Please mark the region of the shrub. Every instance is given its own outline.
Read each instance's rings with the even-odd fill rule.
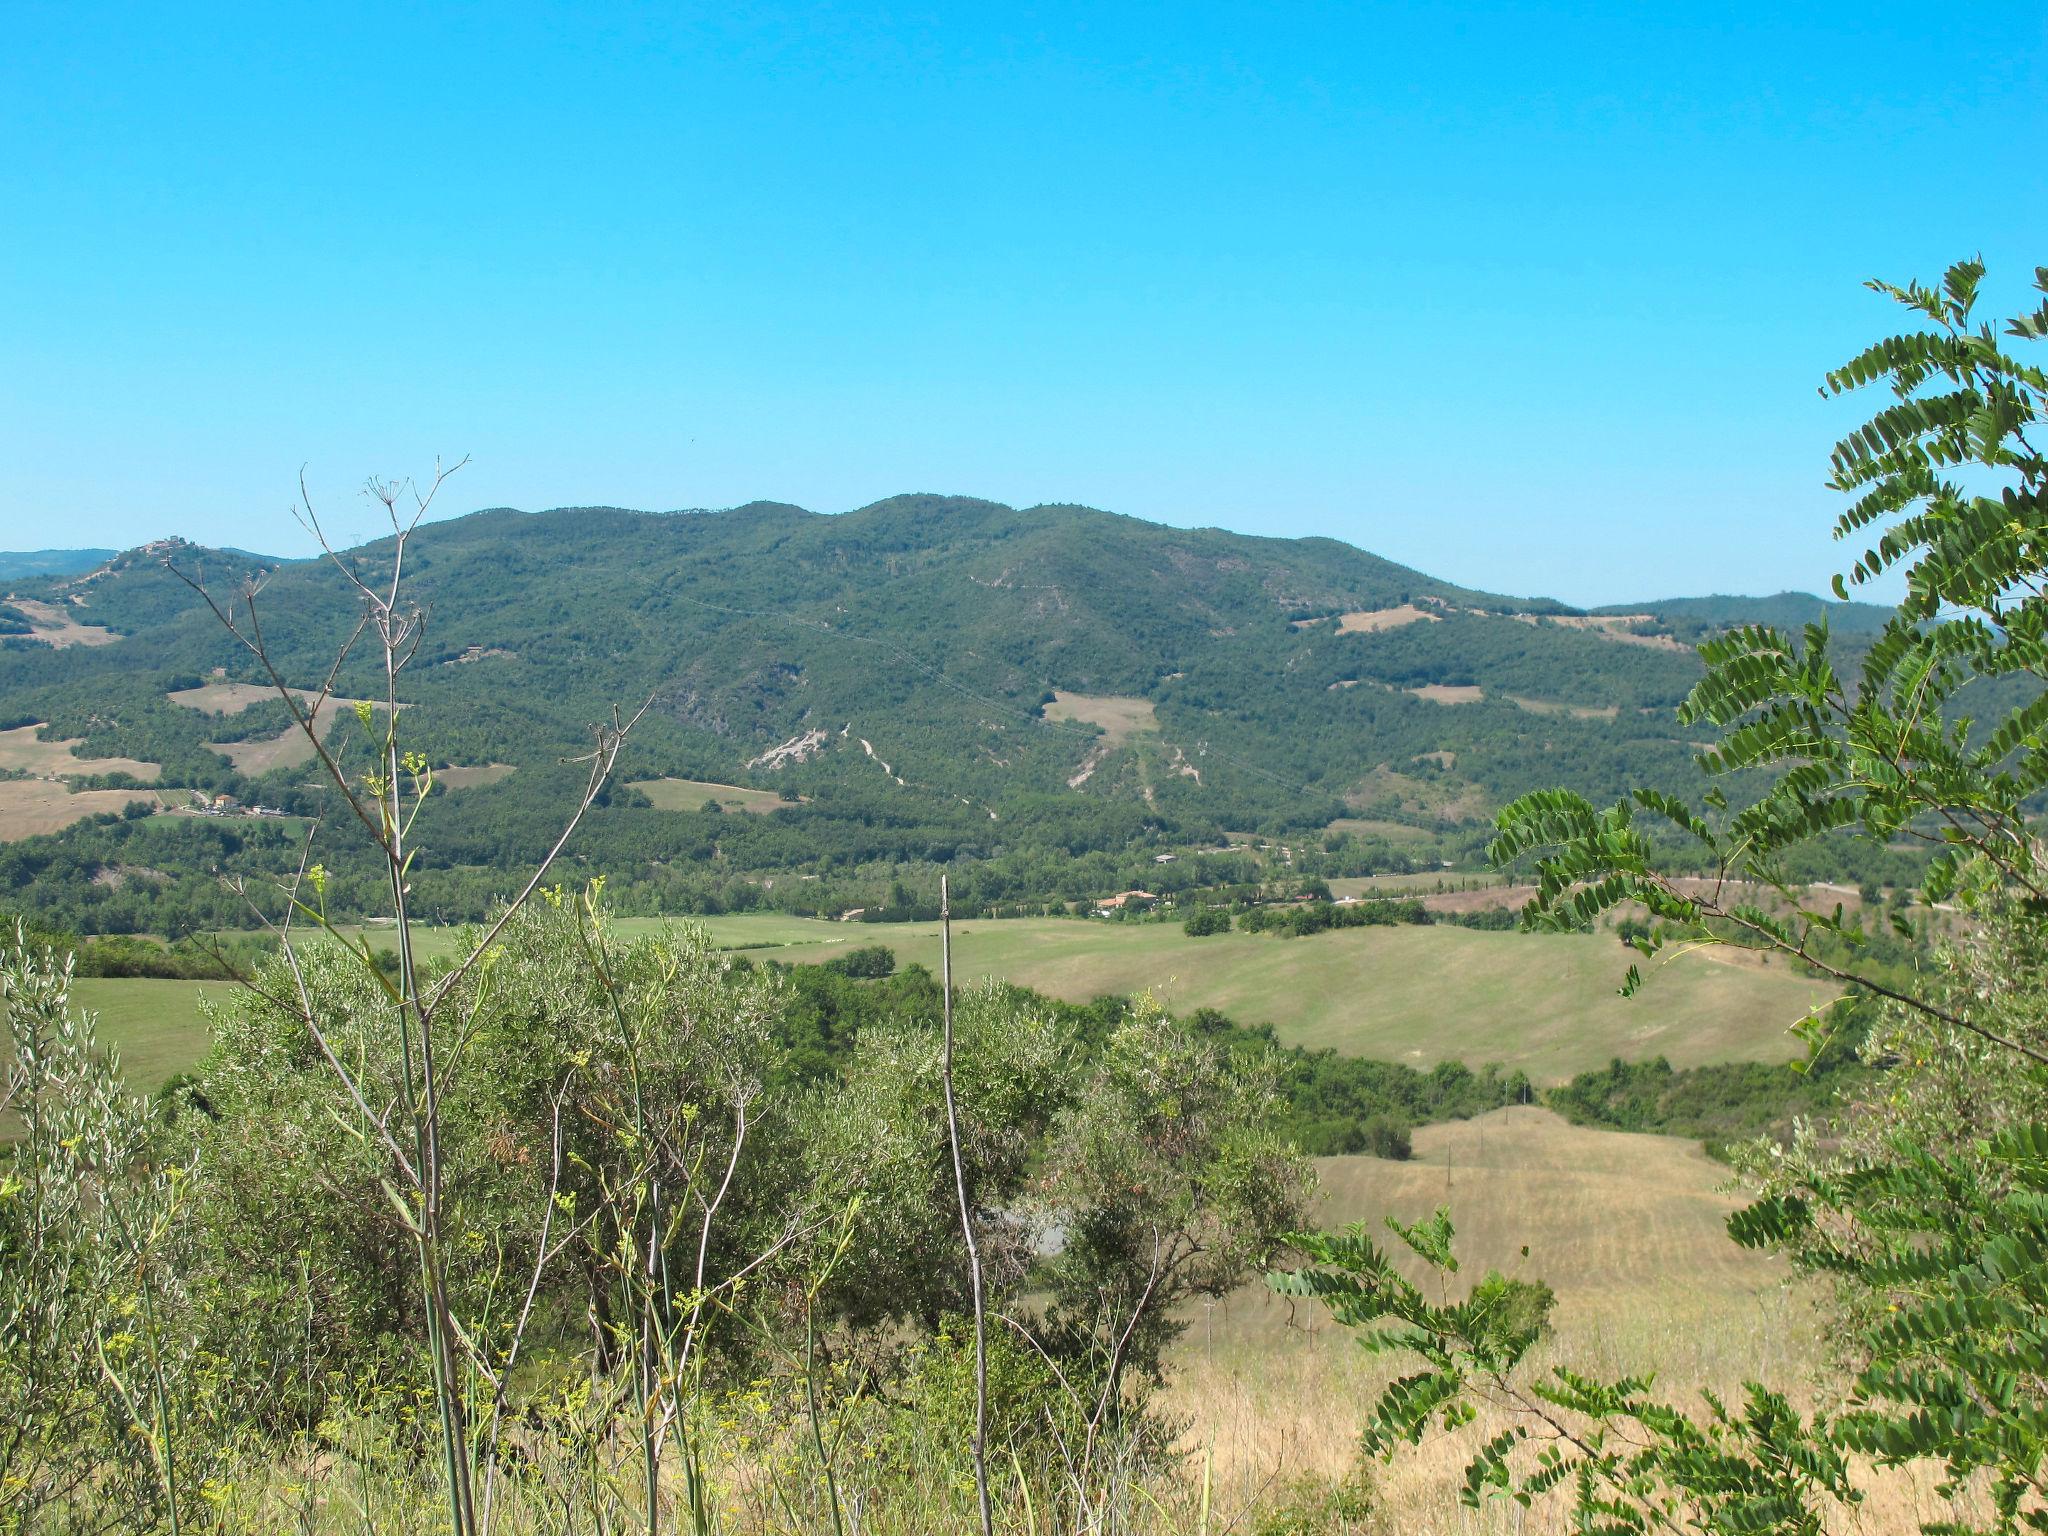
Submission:
[[[858,948],[824,963],[825,969],[850,978],[865,979],[885,978],[893,974],[896,967],[896,959],[892,949],[884,945],[870,945]]]
[[[1406,1161],[1412,1157],[1412,1143],[1409,1125],[1390,1115],[1375,1115],[1364,1122],[1361,1128],[1361,1150],[1372,1156],[1389,1160]]]

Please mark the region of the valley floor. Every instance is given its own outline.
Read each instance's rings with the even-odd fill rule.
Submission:
[[[1540,1083],[1559,1081],[1612,1060],[1666,1056],[1676,1067],[1724,1061],[1787,1061],[1800,1052],[1789,1027],[1831,993],[1780,963],[1729,964],[1728,957],[1696,952],[1650,968],[1652,982],[1632,1000],[1616,995],[1630,956],[1612,938],[1481,931],[1450,926],[1342,928],[1300,939],[1237,932],[1190,939],[1177,924],[1086,919],[1028,918],[954,922],[956,974],[964,983],[992,975],[1071,1001],[1152,991],[1176,1014],[1212,1007],[1247,1025],[1271,1024],[1283,1042],[1427,1067],[1444,1058],[1522,1069]],[[893,950],[899,963],[939,969],[937,923],[865,924],[743,913],[702,920],[716,942],[759,958],[805,964],[878,943]],[[451,949],[457,935],[452,930],[426,935],[426,953]],[[663,919],[619,919],[621,937],[662,925]]]
[[[961,920],[954,925],[956,975],[965,983],[992,975],[1071,1001],[1150,990],[1178,1014],[1213,1007],[1243,1024],[1272,1024],[1281,1041],[1426,1067],[1446,1059],[1524,1069],[1538,1083],[1556,1082],[1610,1061],[1663,1055],[1679,1066],[1725,1061],[1786,1061],[1799,1052],[1788,1028],[1828,993],[1781,965],[1732,965],[1703,952],[1672,960],[1635,999],[1615,994],[1628,957],[1610,938],[1478,931],[1450,926],[1346,928],[1299,939],[1236,933],[1190,939],[1177,925],[1072,919]],[[105,1012],[108,1037],[121,1045],[140,1081],[154,1082],[194,1060],[205,1040],[193,999],[216,983],[85,980],[78,984],[78,1000]],[[863,924],[750,914],[705,919],[714,941],[753,958],[811,964],[875,943],[892,948],[899,963],[939,968],[938,924]],[[420,946],[428,956],[453,949],[455,930],[425,931]],[[664,925],[662,919],[618,919],[621,938]]]

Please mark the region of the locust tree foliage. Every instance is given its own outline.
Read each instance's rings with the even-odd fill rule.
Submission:
[[[1498,865],[1534,856],[1539,891],[1525,914],[1532,927],[1579,927],[1623,903],[1638,902],[1665,925],[1638,946],[1653,954],[1665,935],[1779,950],[1896,999],[1896,993],[1836,959],[1863,937],[1839,908],[1811,904],[1784,874],[1784,856],[1799,843],[1846,831],[1886,845],[1911,839],[1933,849],[1921,899],[1979,904],[1998,891],[2033,902],[2048,898],[2048,874],[2027,808],[2048,785],[2048,464],[2042,453],[2048,374],[2018,351],[2048,335],[2048,298],[1998,327],[1976,319],[1982,263],[1955,264],[1936,287],[1872,283],[1922,322],[1876,343],[1825,378],[1830,395],[1886,386],[1894,400],[1835,446],[1830,485],[1854,499],[1835,523],[1836,538],[1868,544],[1835,590],[1901,573],[1907,594],[1856,669],[1837,661],[1825,623],[1793,635],[1764,625],[1737,627],[1699,646],[1706,672],[1679,711],[1683,724],[1717,727],[1720,739],[1698,759],[1709,778],[1760,773],[1768,786],[1739,804],[1716,785],[1695,806],[1648,788],[1605,808],[1555,788],[1522,796],[1501,811],[1490,853]],[[1675,836],[1718,879],[1683,885],[1659,868],[1659,846]],[[1983,721],[1969,712],[1982,699],[2019,698]],[[1768,907],[1737,894],[1760,886],[1778,895]],[[1952,1021],[1965,1028],[1991,1029],[1963,1012]],[[1633,991],[1642,978],[1632,966],[1623,990]],[[2048,295],[2048,267],[2034,285]]]
[[[1568,1499],[1572,1530],[1821,1533],[1866,1496],[1868,1465],[1915,1467],[1948,1503],[1930,1533],[2048,1531],[2048,989],[2048,872],[2035,822],[2048,778],[2048,471],[2041,452],[2048,374],[2017,354],[2048,334],[2048,299],[1997,326],[1975,319],[1983,265],[1957,263],[1937,286],[1873,284],[1917,319],[1826,376],[1827,394],[1887,386],[1894,400],[1836,446],[1831,484],[1852,499],[1835,532],[1866,547],[1836,589],[1902,575],[1907,595],[1857,666],[1835,658],[1826,626],[1736,628],[1699,647],[1706,669],[1680,716],[1721,733],[1699,762],[1710,778],[1759,790],[1708,789],[1697,806],[1649,789],[1602,808],[1561,789],[1528,794],[1500,812],[1491,853],[1498,864],[1534,859],[1538,890],[1523,916],[1531,928],[1578,929],[1626,902],[1646,907],[1658,926],[1633,941],[1647,955],[1675,939],[1781,951],[1857,990],[1882,996],[1909,1046],[1852,1115],[1881,1128],[1830,1159],[1793,1155],[1729,1228],[1737,1243],[1784,1252],[1852,1298],[1839,1332],[1851,1364],[1845,1396],[1808,1415],[1793,1387],[1751,1382],[1738,1402],[1709,1395],[1690,1409],[1659,1399],[1647,1374],[1606,1380],[1530,1363],[1550,1303],[1547,1288],[1489,1273],[1457,1300],[1450,1214],[1395,1232],[1438,1282],[1414,1284],[1361,1227],[1297,1239],[1307,1265],[1275,1286],[1322,1302],[1370,1348],[1418,1357],[1421,1367],[1388,1385],[1369,1414],[1363,1444],[1377,1454],[1485,1419],[1463,1486],[1465,1501]],[[1861,925],[1809,902],[1784,871],[1796,845],[1831,835],[1932,846],[1922,899],[1963,908],[1968,936],[1933,969],[1903,976],[1860,962]],[[1669,873],[1673,836],[1705,881]],[[1987,1060],[2000,1066],[1995,1093],[1978,1080]]]

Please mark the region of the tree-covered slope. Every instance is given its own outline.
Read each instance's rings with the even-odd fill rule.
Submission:
[[[420,528],[407,549],[406,587],[428,615],[422,645],[400,684],[411,740],[437,764],[517,770],[438,797],[428,823],[426,866],[489,872],[515,863],[565,800],[589,722],[651,700],[625,760],[624,782],[670,777],[769,788],[790,803],[767,816],[660,810],[622,788],[592,821],[581,847],[625,880],[703,862],[733,871],[830,870],[969,855],[981,860],[1220,843],[1232,831],[1311,831],[1347,815],[1430,830],[1473,823],[1532,783],[1566,782],[1594,794],[1687,771],[1695,748],[1672,714],[1699,669],[1673,634],[1710,616],[1688,604],[1645,605],[1646,620],[1591,619],[1555,603],[1468,590],[1340,543],[1173,529],[1082,507],[1012,508],[964,498],[902,496],[836,517],[765,502],[718,512],[651,514],[606,508],[482,512]],[[271,656],[294,686],[317,686],[356,616],[346,582],[325,562],[273,562],[166,540],[80,573],[13,589],[118,638],[60,649],[19,638],[0,643],[1,728],[46,723],[45,738],[78,741],[79,775],[114,757],[158,764],[167,790],[198,788],[304,812],[318,807],[302,757],[266,746],[290,725],[283,706],[226,690],[264,677],[179,573],[244,606],[249,581]],[[0,847],[0,882],[45,886],[53,867],[91,879],[124,862],[173,872],[217,856],[190,817],[160,816],[124,835],[149,841],[148,858],[113,859],[104,825]],[[389,540],[343,555],[366,580],[389,578]],[[336,681],[343,697],[377,696],[379,679],[352,665]],[[144,889],[98,900],[147,910]]]

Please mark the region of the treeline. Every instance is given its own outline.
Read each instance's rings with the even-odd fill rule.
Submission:
[[[1788,1141],[1794,1120],[1821,1121],[1849,1094],[1875,1074],[1861,1053],[1875,1010],[1869,998],[1860,995],[1835,1009],[1832,1029],[1821,1049],[1795,1070],[1779,1063],[1727,1062],[1675,1069],[1664,1056],[1632,1063],[1615,1057],[1606,1067],[1585,1072],[1546,1092],[1543,1101],[1577,1125],[1698,1138],[1712,1155],[1724,1156],[1732,1145],[1765,1137]]]
[[[1247,904],[1234,908],[1200,905],[1184,919],[1185,932],[1198,937],[1230,931],[1273,934],[1285,938],[1300,938],[1327,931],[1365,927],[1450,925],[1489,931],[1510,931],[1518,925],[1517,913],[1509,907],[1485,907],[1467,912],[1441,912],[1431,909],[1420,898],[1408,897],[1339,902],[1322,899]]]
[[[1537,1095],[1526,1074],[1489,1065],[1476,1072],[1460,1062],[1441,1062],[1429,1071],[1334,1052],[1282,1046],[1269,1025],[1246,1026],[1215,1009],[1199,1009],[1180,1021],[1192,1034],[1236,1056],[1276,1058],[1280,1096],[1274,1128],[1310,1156],[1363,1153],[1402,1160],[1410,1155],[1409,1131],[1420,1125],[1466,1118],[1511,1104],[1535,1102]],[[920,965],[896,970],[892,951],[875,944],[818,965],[760,961],[787,983],[787,1002],[775,1027],[786,1070],[796,1082],[820,1082],[841,1068],[864,1031],[895,1025],[936,1027],[942,1003],[938,980]],[[1110,1039],[1139,1013],[1139,1004],[1129,997],[1106,995],[1084,1004],[1067,1003],[1014,985],[998,989],[1011,1005],[1052,1018],[1085,1055]]]

